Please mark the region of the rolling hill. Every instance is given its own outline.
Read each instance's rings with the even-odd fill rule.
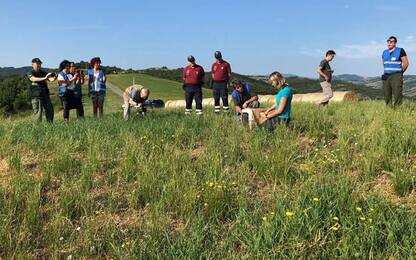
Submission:
[[[361,84],[356,84],[345,81],[335,81],[333,87],[334,89],[340,91],[352,91],[358,94],[361,99],[381,99],[383,96],[382,90],[371,88]],[[270,86],[270,85],[267,81],[267,77],[263,76],[249,76],[233,73],[232,78],[235,79],[239,79],[250,84],[254,92],[258,94],[275,94],[276,90]],[[321,91],[321,89],[318,80],[294,76],[296,77],[287,77],[288,81],[293,88],[295,93],[308,93]],[[138,71],[143,74],[147,74],[156,77],[163,78],[179,82],[182,82],[182,69],[174,69],[170,70],[166,68],[152,68],[150,69],[142,70]],[[206,73],[206,77],[207,87],[209,87],[211,80],[210,73]]]

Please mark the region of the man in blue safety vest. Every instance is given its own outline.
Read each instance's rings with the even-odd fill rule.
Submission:
[[[385,100],[386,104],[394,107],[398,107],[402,103],[403,97],[403,76],[404,72],[408,69],[409,64],[408,60],[407,55],[404,49],[396,46],[397,42],[397,38],[393,36],[388,38],[387,43],[388,49],[385,50],[382,55],[382,60],[384,68],[384,73],[382,76],[383,88]]]

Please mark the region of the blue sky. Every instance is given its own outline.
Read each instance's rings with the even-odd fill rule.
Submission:
[[[379,75],[382,71],[380,58],[388,36],[395,35],[399,38],[399,45],[407,50],[411,65],[409,74],[416,74],[416,66],[413,62],[416,52],[416,33],[413,29],[416,22],[416,2],[400,0],[391,1],[379,0],[348,1],[344,0],[294,0],[290,1],[272,0],[194,0],[160,1],[156,0],[82,1],[44,1],[0,0],[0,66],[28,66],[32,57],[40,57],[46,67],[57,67],[61,60],[88,60],[94,56],[100,56],[104,64],[136,69],[161,66],[182,67],[188,54],[193,54],[199,63],[209,70],[215,50],[222,50],[225,59],[232,63],[233,71],[246,74],[267,74],[275,70],[304,76],[315,77],[315,70],[327,49],[334,49],[338,54],[333,65],[336,74],[352,73],[367,76]]]

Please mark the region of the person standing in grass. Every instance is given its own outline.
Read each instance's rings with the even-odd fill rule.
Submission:
[[[405,50],[396,46],[397,44],[397,38],[394,36],[390,36],[387,41],[387,49],[383,52],[382,56],[382,60],[384,68],[384,73],[382,77],[384,95],[385,99],[386,105],[391,105],[395,108],[399,106],[402,102],[403,98],[403,73],[407,70],[409,66],[409,62]],[[393,95],[393,101],[391,100]]]
[[[73,76],[70,73],[70,65],[71,63],[67,60],[65,60],[60,63],[59,67],[61,71],[58,75],[59,91],[59,96],[61,100],[63,108],[63,117],[65,122],[69,121],[70,108],[71,109],[76,107],[74,93],[74,86],[75,82],[79,80],[80,76],[80,72],[76,72]]]
[[[103,70],[101,68],[100,70],[101,60],[98,56],[90,60],[90,65],[92,68],[88,70],[88,82],[89,96],[91,97],[93,106],[93,111],[94,117],[102,117],[104,109],[104,102],[106,94],[106,77]]]
[[[289,84],[287,83],[285,78],[283,77],[281,73],[277,72],[273,72],[269,77],[269,81],[271,82],[271,85],[279,90],[278,94],[276,96],[275,104],[264,112],[264,117],[268,120],[264,123],[263,127],[269,130],[273,130],[277,125],[284,124],[287,126],[289,125],[291,118],[291,106],[293,95],[293,91]]]
[[[56,78],[54,73],[47,73],[41,69],[42,61],[38,58],[34,58],[32,61],[32,71],[27,75],[31,83],[28,90],[28,95],[31,100],[34,116],[36,122],[42,122],[42,116],[44,110],[47,122],[53,122],[54,114],[54,109],[50,99],[50,94],[47,81],[52,81]]]
[[[252,93],[250,85],[239,80],[235,80],[231,82],[234,89],[231,95],[232,96],[235,107],[236,115],[240,116],[243,109],[250,108],[259,108],[260,104],[258,100],[258,96]]]
[[[147,101],[150,94],[150,90],[140,85],[134,85],[129,87],[124,91],[123,96],[124,101],[123,108],[124,109],[123,118],[127,121],[129,118],[131,107],[138,109],[141,113],[143,116],[147,111],[145,103]]]
[[[319,67],[317,68],[317,72],[319,76],[320,84],[322,88],[324,94],[320,101],[318,103],[319,106],[327,106],[330,100],[333,96],[332,83],[331,85],[333,71],[331,68],[330,63],[335,57],[336,53],[332,50],[328,50],[330,51],[327,51],[325,59],[323,59],[320,63]]]
[[[222,99],[223,111],[228,114],[229,110],[228,97],[228,82],[231,76],[231,67],[229,63],[222,58],[222,54],[220,51],[216,51],[214,55],[216,60],[216,61],[212,66],[212,71],[211,69],[212,77],[212,84],[214,100],[215,104],[214,105],[214,112],[219,113],[221,108],[220,104],[220,100]]]
[[[75,62],[71,62],[70,67],[70,73],[68,76],[71,80],[78,72],[79,76],[73,83],[73,87],[72,87],[74,94],[74,105],[77,111],[77,118],[80,119],[84,118],[84,109],[82,99],[82,86],[84,83],[84,76],[82,72],[77,70]]]
[[[185,114],[190,114],[192,111],[192,105],[193,99],[195,99],[196,107],[196,114],[201,116],[203,112],[202,107],[202,97],[203,99],[202,87],[205,74],[204,70],[201,65],[196,64],[195,59],[191,54],[187,59],[189,64],[183,70],[183,76],[185,95],[186,108],[185,109]]]

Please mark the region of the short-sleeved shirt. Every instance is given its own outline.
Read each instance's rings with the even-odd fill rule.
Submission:
[[[320,67],[322,68],[322,72],[329,78],[328,82],[330,82],[332,81],[332,77],[333,71],[329,63],[326,59],[325,59],[321,61],[319,67]],[[326,81],[325,78],[320,75],[320,82],[322,82]]]
[[[236,90],[233,90],[232,95],[231,93],[235,106],[239,106],[241,108],[246,101],[250,99],[254,96],[257,96],[252,93],[250,85],[246,83],[244,83],[242,88],[243,92],[241,93]]]
[[[134,85],[129,87],[125,90],[125,94],[131,98],[134,102],[139,103],[143,103],[148,99],[142,99],[140,96],[140,92],[144,87],[140,85]]]
[[[38,98],[42,97],[49,96],[49,92],[48,85],[46,80],[38,82],[31,82],[31,84],[29,88],[29,93],[30,98]],[[28,73],[27,77],[30,79],[32,77],[40,78],[44,78],[47,74],[48,73],[42,70],[36,71],[32,70],[32,71]]]
[[[293,96],[293,92],[292,88],[288,85],[287,85],[283,87],[276,96],[276,105],[275,109],[278,110],[282,98],[286,98],[287,100],[285,107],[282,113],[279,115],[278,116],[279,119],[290,119],[291,113],[291,104]]]
[[[200,65],[194,65],[196,66],[189,65],[183,69],[183,76],[184,82],[185,84],[196,85],[201,85],[203,82],[203,78],[204,80],[205,73],[203,69]]]
[[[212,72],[213,80],[216,81],[228,81],[230,77],[231,73],[231,67],[229,63],[223,60],[215,62],[212,66]]]

